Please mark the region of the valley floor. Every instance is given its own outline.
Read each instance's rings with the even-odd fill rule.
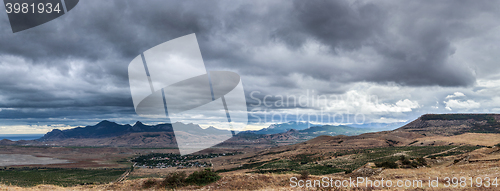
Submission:
[[[496,147],[491,148],[482,148],[466,154],[435,159],[429,166],[415,169],[384,169],[379,172],[372,168],[375,174],[367,178],[373,181],[379,180],[390,180],[396,184],[397,181],[415,181],[422,180],[422,185],[417,187],[395,188],[374,188],[373,190],[500,190],[500,185],[494,185],[500,183],[494,181],[496,177],[500,177],[500,149]],[[222,178],[216,182],[202,187],[196,186],[191,186],[179,188],[178,190],[372,190],[365,188],[365,184],[361,183],[361,187],[343,188],[337,189],[335,186],[326,188],[312,187],[299,187],[294,183],[300,181],[300,175],[296,174],[264,174],[246,173],[242,171],[234,171],[232,172],[221,173]],[[134,179],[121,182],[97,185],[86,185],[70,187],[61,187],[49,185],[41,185],[26,188],[14,186],[0,185],[0,190],[142,190],[166,190],[163,188],[153,187],[146,189],[144,187],[144,183],[147,179]],[[360,172],[365,172],[367,167],[362,167],[349,174],[340,173],[321,176],[309,176],[308,180],[312,181],[317,180],[321,181],[325,177],[335,180],[349,180],[349,178],[356,179]],[[439,177],[438,187],[434,188],[429,188],[429,177],[432,181]],[[446,176],[450,178],[450,187],[446,188],[447,182]],[[464,187],[459,186],[461,182],[460,178],[465,180]],[[471,189],[470,178],[474,181]],[[457,182],[457,187],[453,187],[453,182]],[[292,178],[297,176],[297,180]],[[454,176],[458,180],[453,180]],[[480,180],[482,180],[480,188]]]

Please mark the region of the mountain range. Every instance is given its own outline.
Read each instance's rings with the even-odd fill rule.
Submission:
[[[116,137],[133,133],[163,132],[168,133],[173,133],[172,124],[167,123],[154,125],[148,125],[141,123],[143,122],[138,121],[133,125],[126,124],[122,125],[117,123],[104,120],[93,126],[79,127],[71,129],[64,130],[54,129],[43,136],[43,137],[37,140],[42,141],[49,141],[69,139],[88,139],[105,138]],[[221,132],[227,130],[222,130],[211,127],[204,129],[198,125],[192,124],[175,123],[176,126],[182,127],[182,132],[197,135],[217,134]]]
[[[110,146],[133,147],[176,147],[175,135],[180,136],[191,136],[195,135],[201,141],[215,138],[212,136],[207,136],[227,133],[222,130],[211,127],[203,129],[198,125],[177,123],[174,125],[182,127],[182,132],[177,131],[174,135],[172,125],[168,123],[153,125],[146,125],[139,121],[132,125],[126,124],[120,124],[105,120],[94,125],[63,130],[54,129],[46,134],[41,138],[34,141],[17,141],[4,140],[0,141],[0,145],[13,145],[17,144],[28,145],[78,146]],[[371,131],[370,129],[364,128],[356,128],[345,126],[331,126],[327,125],[321,126],[315,125],[305,122],[289,122],[281,124],[274,124],[264,129],[256,131],[246,131],[242,132],[220,145],[230,145],[240,147],[254,146],[255,143],[264,143],[260,145],[266,147],[284,144],[292,144],[308,140],[321,135],[356,135]]]
[[[41,141],[49,141],[69,139],[107,138],[120,136],[132,133],[161,132],[172,133],[173,131],[172,125],[167,123],[154,125],[145,125],[139,121],[132,125],[126,124],[122,125],[117,123],[104,120],[95,125],[64,130],[55,129],[48,133],[38,140]],[[325,125],[321,126],[315,125],[305,122],[287,122],[289,123],[274,124],[266,128],[256,131],[246,131],[238,133],[240,134],[247,134],[266,135],[286,133],[291,130],[298,130],[296,132],[308,137],[313,136],[313,137],[321,135],[355,135],[371,131],[367,128],[355,128],[347,126],[337,126]],[[204,129],[197,125],[193,124],[188,124],[176,123],[176,125],[181,126],[183,132],[195,135],[216,134],[225,131],[211,127]]]
[[[95,125],[64,130],[55,129],[45,135],[41,138],[35,141],[17,141],[1,140],[0,144],[43,145],[66,146],[112,146],[135,147],[176,147],[175,137],[171,124],[146,125],[138,121],[133,125],[125,124],[123,125],[105,120]],[[218,146],[243,147],[254,147],[257,145],[264,147],[293,144],[309,140],[324,135],[332,136],[343,135],[352,136],[372,132],[381,131],[377,128],[359,128],[347,126],[316,125],[303,122],[290,122],[281,124],[274,124],[267,128],[256,131],[249,131],[241,132]],[[391,132],[407,132],[419,137],[424,136],[431,136],[435,135],[448,136],[458,135],[466,132],[481,133],[500,133],[500,114],[427,114]],[[175,125],[183,126],[183,132],[176,131],[176,136],[188,136],[197,135],[201,141],[210,134],[220,134],[222,130],[211,127],[204,129],[197,125],[193,124],[184,124],[180,123]]]
[[[266,128],[264,128],[260,130],[252,131],[248,131],[257,134],[272,134],[283,133],[288,131],[292,129],[299,130],[303,130],[313,126],[318,126],[307,122],[301,122],[291,121],[287,123],[275,124],[273,124]]]
[[[103,138],[114,137],[123,135],[131,133],[144,132],[173,132],[172,125],[170,124],[161,124],[152,126],[146,125],[138,121],[132,126],[128,124],[122,125],[110,121],[104,120],[93,126],[79,127],[71,129],[64,130],[54,129],[46,134],[38,140],[42,141],[57,140],[73,138]]]

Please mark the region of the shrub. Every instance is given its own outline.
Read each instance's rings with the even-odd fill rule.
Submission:
[[[210,169],[207,168],[207,169],[200,171],[196,171],[189,175],[185,181],[186,183],[191,184],[195,184],[201,186],[214,182],[220,179],[221,178],[218,174]]]
[[[309,171],[305,170],[304,170],[300,172],[300,179],[308,179],[310,174]]]
[[[500,143],[499,143],[494,146],[499,147],[500,147]]]
[[[403,163],[401,164],[405,165],[409,165],[412,163],[408,160],[405,160],[401,162]]]
[[[176,188],[184,185],[186,178],[186,173],[184,172],[175,172],[167,174],[162,183],[164,187]]]
[[[395,162],[391,161],[384,161],[386,162],[376,163],[375,162],[376,167],[391,168],[398,168],[398,166]]]
[[[155,180],[151,178],[147,179],[147,180],[143,182],[143,186],[142,187],[147,189],[155,186],[156,184],[156,180]]]
[[[403,165],[409,165],[412,163],[403,155],[401,155],[400,160],[401,161]]]
[[[426,160],[422,157],[418,158],[417,157],[417,161],[420,165],[424,166],[428,165],[427,164]]]
[[[410,165],[411,167],[416,168],[420,166],[423,166],[421,165],[417,162],[416,161],[412,161]]]

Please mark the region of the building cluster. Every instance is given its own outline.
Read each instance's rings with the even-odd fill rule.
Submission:
[[[182,156],[178,154],[166,153],[151,153],[153,154],[143,155],[139,156],[132,160],[134,163],[133,167],[146,168],[177,168],[208,167],[212,165],[207,162],[200,161],[200,160],[214,158],[229,155],[234,155],[240,153],[228,153],[212,154],[190,155],[186,155]]]

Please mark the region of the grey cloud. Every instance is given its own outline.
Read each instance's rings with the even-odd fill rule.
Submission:
[[[0,76],[0,108],[71,108],[73,113],[91,117],[88,108],[108,107],[110,113],[124,112],[128,115],[133,107],[128,86],[127,66],[133,58],[148,49],[166,41],[195,32],[208,70],[228,70],[238,72],[247,92],[261,89],[265,93],[280,94],[277,90],[302,88],[297,84],[300,79],[288,78],[293,73],[330,84],[317,92],[330,92],[341,93],[346,90],[346,84],[359,82],[394,83],[406,86],[469,86],[475,83],[477,77],[469,66],[450,60],[455,50],[454,42],[482,33],[481,29],[475,27],[472,19],[484,13],[497,15],[498,5],[482,6],[468,3],[440,2],[423,2],[379,1],[366,3],[359,1],[259,1],[250,3],[245,1],[169,1],[153,0],[147,1],[125,0],[103,1],[83,0],[69,13],[41,26],[13,34],[10,29],[6,14],[0,14],[0,58],[17,57],[24,59],[29,70],[44,68],[56,71],[49,74],[32,71],[20,70],[14,74]],[[306,57],[306,46],[309,41],[316,41],[330,50],[318,54],[325,57],[321,60],[301,60],[296,58]],[[362,62],[346,63],[328,60],[345,54],[355,59],[368,55],[381,59],[367,63]],[[265,58],[259,52],[282,45],[296,57],[290,58],[280,52]],[[41,116],[33,112],[24,110],[25,114],[10,114],[4,116]],[[262,87],[257,82],[249,80],[256,78],[268,81],[269,87]],[[0,60],[8,68],[22,67],[17,63]],[[64,117],[65,113],[52,111],[46,117]],[[499,24],[491,23],[490,28]],[[372,50],[367,54],[364,49]]]
[[[352,3],[345,1],[323,1],[319,3],[316,1],[294,1],[293,9],[289,12],[292,23],[290,26],[284,26],[276,33],[275,37],[283,40],[289,44],[299,46],[305,42],[310,37],[314,38],[331,47],[335,52],[335,49],[357,49],[364,44],[371,38],[379,32],[383,30],[385,21],[387,16],[382,7],[378,6],[374,3],[362,4]]]

